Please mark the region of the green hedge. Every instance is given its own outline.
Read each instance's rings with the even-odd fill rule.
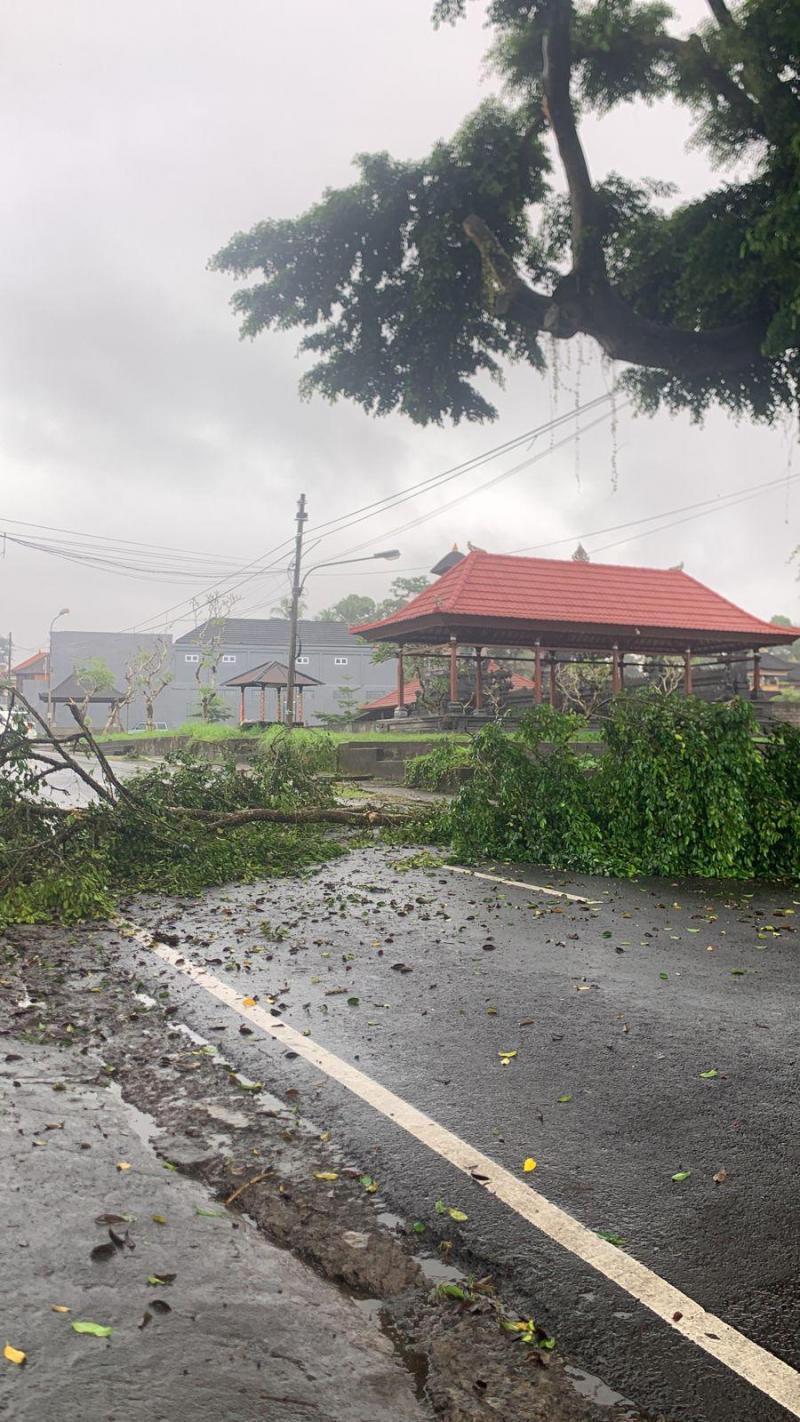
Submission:
[[[688,875],[789,880],[800,879],[800,730],[781,724],[761,746],[755,740],[756,725],[749,703],[710,704],[697,700],[641,694],[617,698],[605,730],[606,753],[598,763],[575,752],[570,743],[581,722],[543,706],[530,713],[514,736],[490,725],[475,738],[471,753],[472,774],[447,813],[454,852],[465,858],[493,857],[610,874]]]

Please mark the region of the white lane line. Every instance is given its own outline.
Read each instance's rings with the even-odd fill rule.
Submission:
[[[522,1180],[355,1067],[256,1006],[247,1007],[241,994],[175,949],[154,941],[148,931],[129,923],[117,923],[120,929],[241,1017],[333,1079],[470,1178],[480,1173],[482,1187],[551,1239],[614,1283],[679,1333],[788,1411],[789,1415],[800,1418],[800,1374],[711,1313],[622,1250],[604,1240]]]
[[[475,878],[498,883],[506,886],[523,889],[533,893],[565,898],[572,901],[594,905],[600,905],[603,901],[593,900],[583,896],[564,891],[507,878],[486,872],[476,871],[465,867],[445,864],[441,867],[451,872],[465,875]]]

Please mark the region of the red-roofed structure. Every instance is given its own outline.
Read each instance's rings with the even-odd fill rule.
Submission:
[[[494,647],[529,647],[535,652],[535,700],[541,701],[543,657],[550,661],[552,693],[555,650],[610,656],[614,691],[621,689],[624,654],[682,654],[685,659],[685,691],[691,693],[691,658],[701,654],[745,652],[754,654],[754,691],[758,694],[758,654],[760,647],[780,645],[800,637],[800,628],[779,628],[749,614],[682,571],[501,555],[473,550],[395,614],[351,629],[369,641],[399,643],[397,705],[405,704],[402,648],[416,645],[449,646],[452,701],[456,702],[458,646],[474,646],[478,670],[484,649]],[[480,707],[480,687],[476,686],[476,705]]]
[[[379,719],[382,714],[392,712],[399,706],[398,692],[395,688],[381,697],[363,705],[360,709],[360,716],[369,719]],[[408,708],[414,707],[422,685],[417,675],[404,682],[404,692],[403,705]],[[532,679],[516,672],[510,672],[510,689],[517,692],[534,691],[535,685]],[[490,672],[497,669],[497,664],[491,661],[488,666],[484,663],[486,670]]]

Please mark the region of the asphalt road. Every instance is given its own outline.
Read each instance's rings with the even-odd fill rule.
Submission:
[[[134,918],[175,936],[182,953],[364,1072],[519,1176],[525,1157],[538,1161],[532,1184],[587,1227],[620,1236],[628,1253],[771,1353],[800,1368],[798,1280],[797,994],[799,903],[786,891],[749,894],[674,884],[561,880],[561,886],[600,902],[592,907],[434,869],[396,869],[408,852],[379,850],[356,853],[307,880],[220,891],[164,915],[163,905],[140,906]],[[454,1255],[467,1267],[489,1268],[514,1305],[548,1323],[565,1355],[637,1405],[617,1416],[663,1415],[678,1422],[778,1422],[787,1412],[497,1201],[387,1119],[262,1034],[240,1035],[241,1019],[146,950],[127,945],[144,984],[168,989],[182,1019],[198,1031],[226,1022],[214,1038],[243,1071],[280,1090],[299,1088],[304,1110],[347,1151],[370,1152],[373,1172],[397,1214],[427,1223],[428,1239],[452,1238]],[[457,1228],[435,1211],[437,1199],[469,1215]],[[528,881],[551,886],[558,879],[532,870]]]

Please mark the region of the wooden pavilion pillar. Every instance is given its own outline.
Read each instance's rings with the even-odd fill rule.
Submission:
[[[622,686],[622,678],[619,649],[617,644],[614,644],[612,651],[612,691],[615,696],[621,692]]]
[[[259,701],[259,719],[262,723],[266,721],[266,692],[265,687],[263,684],[260,688]]]
[[[759,699],[761,691],[761,655],[759,649],[754,649],[753,654],[753,670],[751,699],[756,702]]]
[[[245,685],[240,685],[240,699],[239,722],[240,725],[244,724],[245,718]]]
[[[449,684],[450,702],[452,706],[458,704],[458,676],[457,643],[455,637],[451,635],[450,642],[450,659]]]
[[[541,705],[542,701],[542,676],[541,653],[541,645],[538,640],[535,645],[534,654],[534,701],[536,705]]]
[[[304,725],[304,688],[301,686],[297,688],[297,723],[302,726]]]
[[[557,663],[555,652],[551,650],[548,655],[549,675],[549,699],[550,705],[553,709],[557,709],[556,667]]]
[[[687,648],[684,654],[684,694],[687,698],[693,694],[693,686],[691,656],[691,648]]]
[[[482,647],[476,646],[475,705],[475,710],[479,712],[482,708],[483,702],[482,667]]]
[[[401,642],[399,648],[397,662],[397,676],[396,685],[398,710],[401,715],[405,705],[405,679],[404,656],[404,646]]]

